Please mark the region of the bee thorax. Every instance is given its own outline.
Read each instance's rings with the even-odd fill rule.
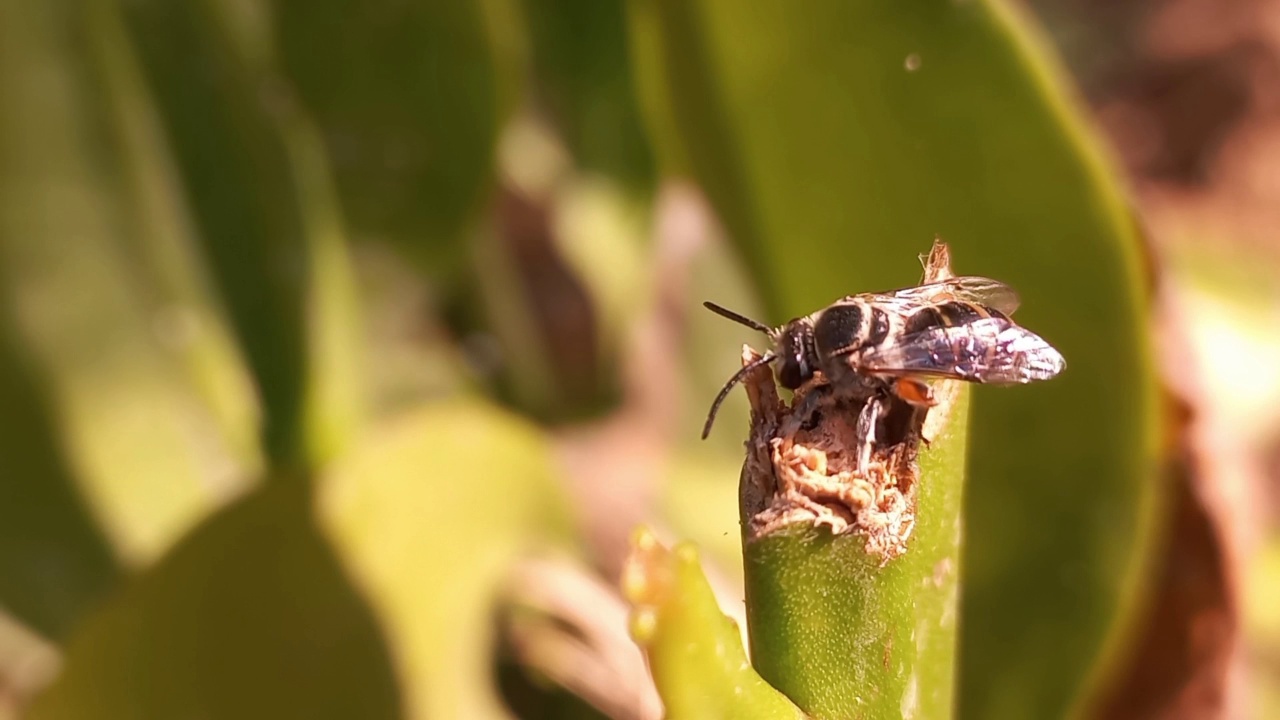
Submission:
[[[845,354],[856,348],[866,344],[871,334],[870,320],[873,311],[863,303],[856,301],[838,302],[817,314],[813,329],[815,349],[822,358],[828,359],[837,355]]]

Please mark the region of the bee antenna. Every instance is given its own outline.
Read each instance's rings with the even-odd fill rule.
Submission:
[[[778,357],[772,352],[770,352],[750,362],[737,371],[724,385],[713,402],[711,406],[705,422],[701,438],[705,440],[709,434],[720,406],[734,386],[742,381],[748,373],[763,365],[770,363]]]
[[[704,307],[721,316],[731,320],[737,323],[764,333],[769,335],[773,334],[774,329],[764,324],[749,318],[711,302],[707,301],[703,303]]]

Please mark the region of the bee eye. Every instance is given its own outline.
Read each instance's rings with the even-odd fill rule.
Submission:
[[[807,374],[806,369],[800,360],[793,358],[787,358],[782,363],[779,369],[779,380],[783,387],[790,390],[794,390],[800,387],[807,378]]]

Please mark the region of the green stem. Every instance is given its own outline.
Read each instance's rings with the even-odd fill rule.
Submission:
[[[853,522],[840,535],[811,521],[786,523],[754,537],[749,508],[744,507],[744,555],[747,610],[753,662],[760,675],[815,718],[872,720],[878,718],[948,718],[952,716],[963,486],[964,482],[968,391],[961,389],[939,436],[919,453],[915,498],[915,524],[899,554],[869,551],[866,535]],[[744,474],[754,471],[749,460]]]
[[[631,623],[632,635],[645,652],[668,720],[723,718],[739,718],[743,720],[799,720],[801,713],[788,699],[764,682],[748,663],[737,624],[722,613],[700,566],[696,550],[688,543],[667,551],[647,529],[640,529],[633,538],[633,547],[622,581],[623,591],[634,608]]]

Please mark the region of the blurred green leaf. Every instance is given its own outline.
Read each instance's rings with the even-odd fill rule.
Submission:
[[[79,28],[89,66],[95,114],[100,117],[106,174],[113,181],[121,220],[118,247],[135,280],[140,304],[149,315],[161,349],[182,365],[237,459],[253,475],[260,469],[261,459],[258,445],[259,409],[248,373],[205,265],[192,219],[164,132],[114,0],[87,0]]]
[[[626,31],[625,0],[523,0],[523,14],[529,32],[535,85],[580,168],[605,174],[634,190],[647,193],[654,180],[654,163],[636,104]]]
[[[667,462],[661,507],[662,517],[679,536],[687,538],[700,548],[703,567],[724,573],[736,596],[740,595],[742,586],[742,551],[739,522],[737,477],[742,465],[741,451],[734,458],[718,452],[699,452],[691,449],[679,451]],[[695,436],[700,430],[699,426],[688,431]]]
[[[356,341],[342,229],[319,138],[276,69],[268,19],[261,6],[220,0],[187,4],[143,0],[122,4],[126,24],[159,109],[209,265],[257,383],[264,409],[263,441],[271,462],[290,471],[307,467],[337,451],[360,414],[352,379]]]
[[[938,234],[952,246],[958,272],[987,275],[1009,282],[1024,295],[1019,319],[1061,349],[1070,366],[1062,377],[1036,387],[976,390],[973,417],[960,694],[963,717],[1059,717],[1075,704],[1129,612],[1147,544],[1154,504],[1156,401],[1137,239],[1125,203],[1097,148],[1056,83],[1054,69],[1005,2],[988,1],[915,3],[819,2],[802,10],[781,1],[742,7],[725,1],[632,0],[632,34],[649,121],[669,168],[690,170],[706,190],[761,284],[774,322],[812,311],[845,294],[904,285],[912,281],[914,258]]]
[[[324,523],[361,588],[381,619],[408,693],[406,702],[414,718],[495,718],[506,716],[496,695],[492,653],[497,639],[492,624],[493,604],[506,571],[520,555],[563,545],[570,521],[555,481],[547,438],[525,421],[478,404],[447,402],[406,415],[385,426],[334,467],[324,486],[322,501]]]
[[[29,718],[285,718],[400,718],[402,710],[394,670],[371,611],[347,580],[314,515],[308,483],[289,481],[273,483],[212,518],[177,546],[172,553],[133,582],[82,627],[67,646],[63,674],[33,705]]]
[[[81,153],[83,129],[75,123],[76,96],[72,63],[68,56],[68,27],[45,7],[0,3],[0,91],[7,100],[0,109],[0,319],[0,451],[7,460],[0,487],[0,602],[38,631],[60,639],[83,610],[115,580],[120,570],[106,534],[80,496],[73,462],[63,444],[55,399],[43,378],[36,374],[25,331],[32,324],[22,314],[40,296],[39,277],[24,278],[25,258],[37,260],[43,243],[82,233],[95,240],[94,228],[105,219],[99,189]]]
[[[391,239],[420,261],[438,283],[453,280],[465,258],[462,242],[483,208],[492,182],[494,148],[503,107],[510,102],[499,96],[504,87],[497,76],[504,66],[495,46],[485,2],[396,2],[389,0],[342,0],[320,3],[303,0],[271,0],[283,66],[308,108],[315,114],[331,156],[342,201],[358,234]]]
[[[38,390],[40,384],[14,345],[7,317],[0,317],[0,405],[0,457],[5,457],[5,470],[0,480],[0,604],[47,637],[61,639],[87,607],[114,583],[120,571],[106,535],[79,497],[75,477],[58,442],[56,418],[50,416],[48,400]]]
[[[227,344],[214,306],[195,286],[196,263],[168,233],[181,223],[154,169],[120,126],[145,115],[144,102],[135,96],[109,97],[128,70],[120,56],[119,35],[101,22],[100,5],[58,2],[0,5],[0,91],[7,100],[0,112],[0,286],[7,402],[3,402],[9,462],[4,512],[13,514],[1,552],[26,567],[5,579],[15,584],[2,600],[40,630],[60,638],[116,572],[114,564],[143,564],[162,552],[194,519],[243,485],[243,471],[254,466],[253,450],[243,446],[254,409],[238,361]]]
[[[371,422],[424,404],[460,394],[467,390],[471,379],[463,349],[453,342],[441,320],[431,292],[432,286],[388,246],[363,245],[353,248],[353,262],[357,277],[362,317],[360,325],[364,332],[365,360],[364,373],[368,388]]]
[[[654,679],[665,706],[665,717],[675,720],[725,718],[801,718],[805,715],[783,695],[758,676],[748,660],[737,625],[721,611],[700,566],[696,549],[687,543],[667,551],[648,530],[638,531],[622,580],[624,594],[633,605],[632,634],[647,654]]]

